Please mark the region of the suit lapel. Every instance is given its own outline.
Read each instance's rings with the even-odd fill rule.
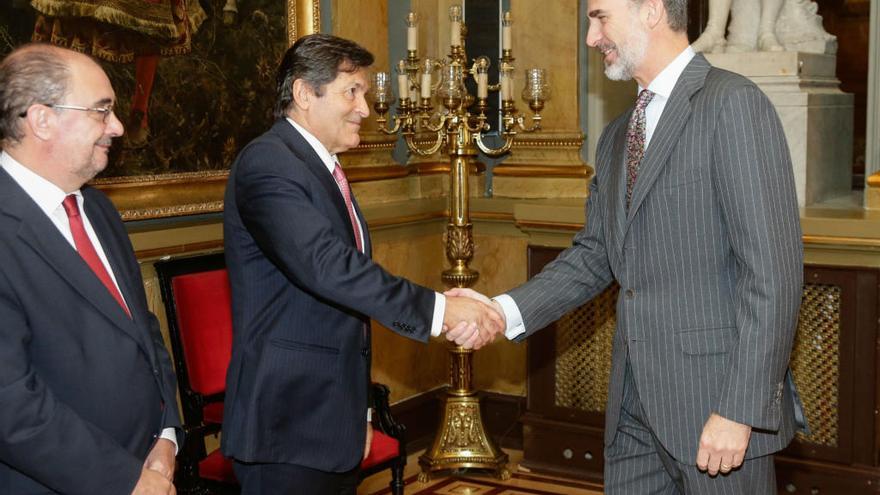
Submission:
[[[364,252],[367,256],[371,258],[371,241],[367,224],[365,217],[352,191],[352,202],[358,218],[359,219],[364,241]]]
[[[623,249],[627,217],[625,204],[626,190],[626,125],[633,111],[630,111],[622,122],[623,123],[615,134],[610,157],[612,161],[610,173],[609,187],[611,198],[607,214],[610,224],[614,226],[613,239],[617,254],[622,253]]]
[[[285,119],[279,119],[272,129],[279,134],[291,150],[301,161],[307,165],[310,171],[314,174],[326,191],[332,202],[335,209],[338,214],[338,218],[348,235],[351,244],[356,245],[353,231],[351,227],[348,211],[338,185],[333,177],[312,147],[298,131]]]
[[[14,181],[4,170],[0,175],[0,196],[3,200],[2,210],[19,221],[18,237],[59,274],[58,275],[97,310],[140,345],[148,356],[153,356],[143,339],[142,333],[122,309],[100,280],[72,246],[64,238],[52,222],[25,192]],[[114,265],[114,274],[120,279],[124,278]],[[127,291],[127,301],[138,299],[131,296],[131,291]],[[105,252],[112,249],[104,244]],[[97,232],[98,227],[93,225]]]
[[[686,67],[679,78],[668,100],[640,165],[631,203],[627,217],[627,227],[630,223],[665,165],[669,156],[679,140],[680,135],[690,118],[691,110],[690,100],[694,93],[702,88],[707,74],[711,66],[701,54],[697,54]]]

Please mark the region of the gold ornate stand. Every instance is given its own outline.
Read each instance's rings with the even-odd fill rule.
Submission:
[[[408,47],[407,59],[400,61],[397,67],[397,78],[400,97],[396,114],[389,118],[385,116],[396,99],[391,90],[391,74],[383,71],[373,76],[371,93],[380,131],[389,134],[401,134],[411,152],[428,157],[444,149],[449,156],[451,173],[450,220],[447,226],[446,253],[452,267],[442,273],[442,278],[448,287],[471,287],[480,275],[468,266],[473,257],[474,245],[469,213],[468,177],[479,150],[492,157],[508,153],[518,132],[533,132],[540,129],[541,111],[550,95],[545,70],[528,68],[522,96],[533,113],[530,126],[516,108],[513,95],[514,60],[510,47],[501,51],[499,84],[488,85],[489,58],[482,57],[469,61],[457,30],[466,30],[461,20],[461,6],[453,5],[450,10],[453,42],[446,63],[429,58],[421,59],[415,48]],[[509,479],[508,456],[495,445],[486,433],[480,411],[480,401],[472,385],[472,351],[453,345],[449,349],[451,358],[450,375],[451,387],[443,399],[443,412],[439,429],[432,445],[419,460],[422,470],[418,479],[426,482],[434,471],[466,468],[491,470],[502,479]],[[488,95],[490,91],[501,93],[500,147],[492,148],[483,142],[484,133],[489,132]],[[471,96],[463,83],[468,76],[477,83],[477,97]],[[412,12],[407,19],[409,29],[415,30],[417,18]],[[511,25],[508,12],[504,18],[505,30]],[[438,82],[434,75],[438,71],[441,75]]]
[[[442,413],[438,430],[432,445],[418,460],[422,470],[419,476],[420,482],[428,482],[433,471],[468,468],[492,470],[497,477],[506,480],[511,476],[507,467],[508,455],[499,449],[487,434],[481,417],[480,400],[472,385],[472,365],[473,351],[450,344],[450,388],[443,398]],[[472,160],[477,155],[464,128],[464,133],[450,152],[451,170],[450,221],[447,226],[446,253],[452,267],[442,273],[443,282],[450,287],[471,287],[478,279],[479,273],[468,266],[473,257],[474,246],[469,213],[468,180]]]

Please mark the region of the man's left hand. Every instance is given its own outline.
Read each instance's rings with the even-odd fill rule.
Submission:
[[[742,464],[749,441],[752,427],[725,418],[713,412],[704,426],[700,439],[696,462],[698,468],[703,471],[707,471],[709,475],[714,476],[719,473],[726,474],[737,468]]]
[[[366,439],[363,457],[362,461],[368,457],[370,452],[373,434],[373,429],[371,423],[367,421],[366,434]]]
[[[164,438],[160,438],[153,447],[149,453],[144,463],[144,468],[156,471],[170,481],[173,481],[175,466],[175,453],[176,447],[174,443],[169,440]]]

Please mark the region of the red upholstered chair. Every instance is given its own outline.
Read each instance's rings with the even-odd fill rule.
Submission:
[[[360,480],[386,469],[391,469],[392,477],[390,484],[392,495],[404,495],[403,471],[407,461],[405,429],[403,424],[397,422],[391,414],[389,399],[390,393],[388,387],[383,384],[373,382],[371,392],[371,398],[373,410],[372,423],[374,432],[369,456],[361,464]]]
[[[186,440],[178,456],[177,487],[180,492],[201,494],[235,492],[236,482],[230,460],[223,457],[218,448],[208,454],[204,440],[209,435],[218,435],[222,422],[226,372],[231,355],[232,331],[230,290],[223,253],[157,262],[155,266],[159,279],[163,301],[165,306],[182,407]]]
[[[218,449],[210,453],[206,451],[204,437],[219,433],[222,422],[226,372],[231,355],[232,336],[231,299],[224,257],[222,253],[156,262],[156,267],[167,317],[182,406],[182,411],[187,438],[178,458],[177,486],[179,493],[235,493],[236,484],[230,460],[224,457]],[[388,387],[374,382],[371,391],[374,433],[370,455],[361,463],[361,479],[385,469],[392,470],[391,490],[393,495],[404,495],[403,469],[406,463],[405,427],[394,420],[390,412]]]

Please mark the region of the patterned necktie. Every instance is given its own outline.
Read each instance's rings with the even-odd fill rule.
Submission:
[[[645,150],[646,128],[646,123],[645,110],[655,94],[647,89],[643,89],[640,93],[636,104],[627,128],[626,141],[626,156],[627,174],[626,205],[628,210],[630,205],[640,163],[644,155]]]
[[[336,163],[332,174],[338,185],[343,195],[344,199],[349,215],[356,242],[357,249],[361,252],[364,252],[362,244],[360,227],[357,221],[353,206],[349,184],[342,168],[338,163]]]
[[[130,312],[118,289],[100,258],[93,244],[86,233],[77,201],[76,195],[71,194],[66,197],[62,204],[67,214],[71,230],[76,248],[82,258],[88,265],[129,317],[131,317]]]

